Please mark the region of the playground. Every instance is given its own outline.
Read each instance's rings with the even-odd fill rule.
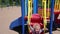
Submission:
[[[60,22],[60,3],[59,3],[60,1],[59,0],[58,1],[51,0],[50,3],[49,3],[49,0],[48,1],[44,0],[42,1],[42,5],[38,6],[38,1],[36,0],[33,1],[32,0],[28,0],[28,1],[26,0],[24,1],[24,0],[21,0],[21,3],[20,6],[19,5],[17,5],[18,3],[13,2],[14,4],[11,5],[9,6],[9,4],[8,4],[4,6],[4,2],[3,5],[0,5],[0,11],[2,12],[0,14],[1,15],[1,18],[2,20],[0,20],[0,22],[3,22],[1,24],[3,24],[5,22],[6,24],[3,25],[3,27],[1,29],[2,30],[1,32],[1,34],[4,34],[5,33],[6,34],[7,32],[4,32],[4,31],[6,31],[6,29],[8,29],[9,32],[12,30],[19,33],[19,34],[33,34],[34,33],[36,34],[38,31],[40,34],[45,34],[46,33],[46,34],[59,34],[60,33],[60,23],[59,22]],[[7,21],[8,23],[6,23]],[[4,26],[4,25],[6,25],[6,26]],[[3,31],[4,33],[2,33]],[[22,3],[22,2],[24,2]],[[47,5],[47,4],[49,4]],[[4,28],[4,27],[6,27]],[[40,27],[38,28],[38,27]],[[7,28],[5,29],[5,28]],[[5,20],[6,19],[6,20]],[[6,25],[7,24],[7,25]],[[1,25],[2,26],[2,25]],[[4,30],[3,30],[4,29]],[[9,29],[10,29],[10,30]],[[11,34],[12,34],[12,33]]]
[[[21,17],[21,13],[20,12],[22,11],[20,10],[22,8],[14,6],[13,7],[0,8],[0,15],[1,17],[0,17],[0,34],[19,34],[16,32],[9,29],[9,25],[11,23],[11,21],[15,20],[16,18]],[[56,31],[53,31],[53,34],[60,34],[60,31],[56,30]],[[49,32],[45,34],[49,34]],[[6,20],[8,20],[7,22]],[[8,9],[9,8],[9,10]],[[2,15],[2,16],[1,15]],[[7,15],[7,16],[6,16]],[[5,19],[6,19],[6,20]],[[4,24],[4,25],[3,24]]]

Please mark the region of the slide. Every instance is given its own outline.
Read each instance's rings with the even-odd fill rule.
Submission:
[[[19,17],[19,18],[13,21],[10,25],[10,29],[15,31],[19,33],[22,33],[22,17]],[[28,30],[27,21],[25,19],[25,25],[24,23],[25,27],[25,33],[28,34]]]

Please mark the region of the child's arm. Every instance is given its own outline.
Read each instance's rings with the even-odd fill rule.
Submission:
[[[44,27],[43,29],[40,29],[39,33],[43,32],[44,31]]]
[[[34,29],[31,25],[30,28],[33,32],[34,30]]]
[[[40,30],[39,33],[43,32],[44,30],[44,28]],[[48,30],[47,27],[46,30]]]

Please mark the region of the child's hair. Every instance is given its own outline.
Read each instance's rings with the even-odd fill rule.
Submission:
[[[36,23],[33,25],[34,28],[38,26],[40,27],[40,24]]]

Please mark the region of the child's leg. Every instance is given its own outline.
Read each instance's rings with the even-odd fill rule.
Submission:
[[[57,26],[57,30],[59,30],[60,32],[60,24],[57,24],[58,28]]]
[[[60,28],[60,24],[58,24],[58,28]]]
[[[53,24],[53,30],[54,32],[57,28],[58,27],[56,23],[54,21]]]

